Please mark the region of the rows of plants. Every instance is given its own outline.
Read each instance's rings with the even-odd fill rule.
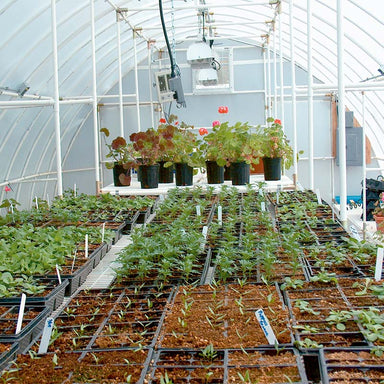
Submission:
[[[132,232],[132,243],[120,253],[116,284],[108,290],[77,293],[55,320],[55,327],[48,353],[43,356],[36,356],[37,346],[33,346],[29,354],[20,356],[13,367],[0,377],[11,382],[34,382],[31,373],[38,369],[49,383],[120,383],[124,382],[147,383],[328,383],[382,382],[384,342],[384,285],[371,279],[376,249],[370,244],[353,240],[346,233],[339,239],[321,240],[313,229],[323,223],[334,228],[341,227],[327,205],[317,203],[317,196],[308,191],[267,193],[260,188],[248,187],[246,193],[239,193],[235,188],[224,186],[214,193],[212,188],[174,189],[159,203],[154,219]],[[287,213],[285,206],[298,213],[292,220],[282,218]],[[263,332],[265,318],[270,323],[273,334]],[[348,357],[353,355],[359,356],[350,364]],[[341,352],[351,353],[344,360]]]

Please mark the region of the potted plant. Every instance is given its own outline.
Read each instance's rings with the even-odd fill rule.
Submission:
[[[231,131],[230,139],[228,141],[226,150],[228,162],[231,164],[231,177],[233,185],[244,185],[249,183],[250,175],[250,163],[257,163],[260,155],[260,136],[258,132],[251,132],[251,127],[247,122],[245,123],[237,122],[234,126],[230,127]]]
[[[172,162],[172,150],[174,149],[173,138],[174,135],[177,130],[177,126],[178,124],[176,115],[170,115],[167,122],[165,118],[160,119],[160,124],[158,127],[158,131],[160,138],[160,145],[161,153],[159,161],[160,168],[159,171],[159,183],[172,183],[174,178],[174,169],[173,164],[167,167],[165,166],[168,162]]]
[[[107,169],[113,169],[113,177],[115,186],[130,186],[131,180],[131,169],[135,162],[134,158],[132,156],[132,145],[128,143],[123,137],[118,136],[109,144],[105,141],[106,145],[110,152],[105,157],[114,160],[106,163]],[[103,128],[99,131],[104,134],[104,138],[109,137],[110,133],[107,128]]]
[[[261,150],[263,158],[265,180],[281,180],[281,166],[284,165],[285,169],[289,169],[293,163],[293,151],[283,130],[280,120],[271,117],[266,120],[270,124],[263,130],[261,139]]]
[[[195,127],[185,124],[183,121],[180,125],[175,123],[172,139],[173,147],[167,151],[167,156],[168,160],[165,165],[165,167],[175,166],[176,176],[176,186],[188,186],[193,184],[193,179],[194,167],[199,167],[202,165],[198,142],[196,134],[191,130]]]
[[[161,156],[160,136],[158,131],[152,128],[150,128],[145,131],[133,133],[129,136],[131,141],[133,150],[136,156],[136,167],[139,167],[141,175],[141,189],[158,188],[159,178],[159,166],[158,161]]]
[[[228,159],[227,160],[226,148],[231,138],[231,126],[230,128],[227,122],[222,124],[214,124],[211,133],[205,128],[199,128],[199,134],[204,137],[200,146],[200,150],[205,161],[207,173],[207,178],[208,184],[220,184],[224,182],[224,167],[227,163]]]

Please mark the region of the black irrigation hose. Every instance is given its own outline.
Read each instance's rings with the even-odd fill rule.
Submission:
[[[174,78],[175,76],[175,71],[174,67],[175,67],[170,45],[166,29],[164,19],[162,4],[162,0],[159,0],[159,8],[161,21],[163,32],[165,39],[169,55],[171,64],[171,78]]]

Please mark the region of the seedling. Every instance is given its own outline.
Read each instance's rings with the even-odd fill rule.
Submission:
[[[243,376],[240,372],[237,372],[238,375],[242,383],[250,384],[254,384],[259,382],[257,380],[252,382],[250,377],[250,373],[248,369],[247,369]]]
[[[167,374],[167,372],[165,372],[164,378],[163,375],[161,375],[160,380],[160,384],[173,384],[173,381],[170,379],[169,378]]]
[[[304,281],[300,279],[293,279],[290,277],[285,277],[284,279],[284,283],[280,286],[281,290],[285,290],[289,288],[295,289],[299,288],[303,288],[304,284]]]
[[[320,314],[320,312],[314,310],[308,301],[302,300],[301,301],[300,299],[295,301],[295,307],[301,310],[300,311],[300,312],[304,312],[315,315],[316,316]]]
[[[305,334],[315,334],[319,332],[319,329],[315,327],[313,327],[309,325],[297,325],[292,327],[295,329],[302,330],[302,333]]]
[[[318,344],[317,342],[312,340],[308,338],[303,339],[305,340],[300,341],[296,341],[295,340],[294,345],[300,348],[317,349],[323,348],[323,346],[322,344]]]
[[[330,324],[335,324],[337,329],[341,331],[345,331],[346,327],[344,323],[352,319],[353,316],[351,312],[342,310],[332,310],[329,315],[326,319],[326,321]]]
[[[208,344],[200,353],[200,357],[201,355],[205,360],[212,361],[217,357],[217,353],[214,348],[212,344]]]

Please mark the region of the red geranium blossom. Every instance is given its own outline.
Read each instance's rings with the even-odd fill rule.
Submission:
[[[164,118],[162,118],[158,121],[162,124],[166,124],[166,119]]]
[[[218,121],[213,121],[212,126],[214,127],[220,125],[220,122]]]
[[[208,130],[205,128],[200,128],[199,130],[199,134],[202,136],[208,134]]]
[[[274,122],[276,124],[282,125],[282,123],[280,119],[275,119]]]

